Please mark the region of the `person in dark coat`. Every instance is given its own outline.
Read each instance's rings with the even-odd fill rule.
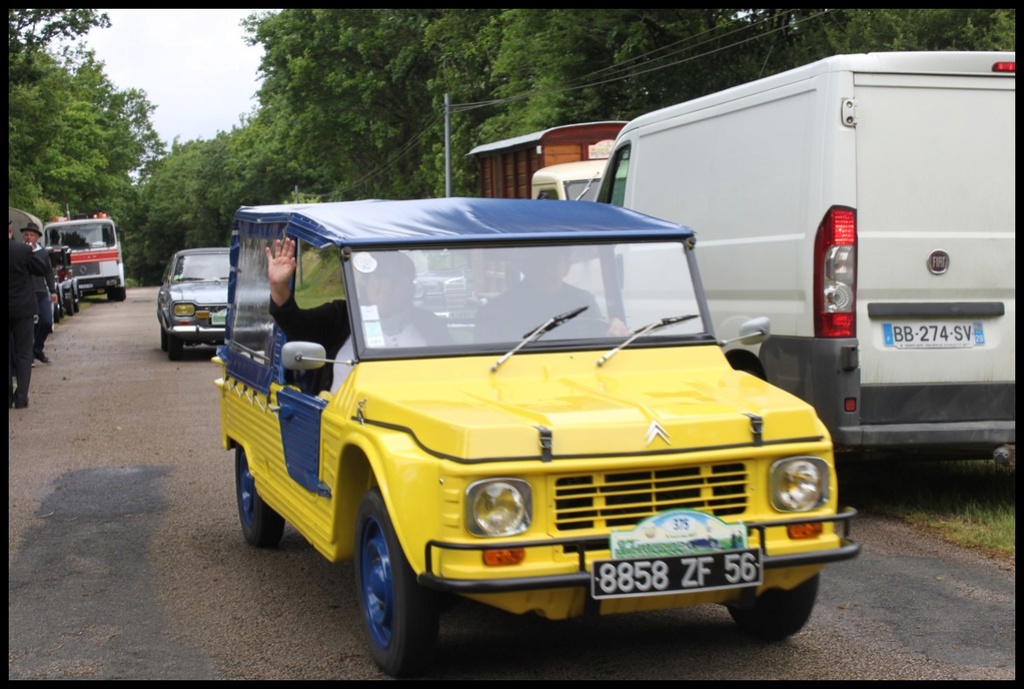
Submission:
[[[35,292],[34,276],[44,276],[48,273],[52,276],[52,268],[44,251],[33,252],[31,247],[13,236],[13,223],[9,221],[9,406],[19,409],[28,407],[33,352],[34,326],[38,311],[38,303]]]
[[[295,241],[287,237],[266,248],[271,296],[269,312],[289,340],[314,342],[324,346],[327,358],[335,360],[335,364],[315,369],[311,386],[314,392],[328,390],[335,393],[347,376],[354,359],[347,302],[339,299],[308,309],[302,309],[296,303],[291,285],[296,270]],[[364,252],[356,269],[367,276],[368,283],[360,293],[367,296],[360,304],[376,307],[376,313],[364,314],[364,324],[368,331],[366,339],[369,347],[440,345],[450,343],[451,339],[444,321],[428,310],[418,308],[413,305],[415,268],[411,258],[398,252],[378,252],[372,256]]]
[[[33,354],[34,358],[44,364],[51,364],[50,360],[44,352],[45,342],[49,334],[53,331],[54,317],[54,305],[59,301],[53,269],[49,269],[44,276],[34,276],[35,292],[38,303],[38,318],[35,325],[34,334]],[[42,231],[35,223],[31,222],[20,230],[24,241],[33,251],[44,258],[48,267],[51,266],[48,252],[38,243],[42,237]]]
[[[549,318],[584,307],[585,311],[578,316],[579,320],[592,319],[603,323],[603,316],[593,293],[564,281],[571,267],[572,247],[546,247],[524,252],[521,269],[523,276],[522,281],[514,281],[505,292],[492,299],[479,310],[476,324],[477,342],[486,342],[521,339]],[[623,336],[629,333],[620,319],[612,318],[607,326],[607,335]]]

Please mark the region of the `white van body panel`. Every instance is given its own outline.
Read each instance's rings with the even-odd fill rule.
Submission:
[[[698,235],[698,258],[718,338],[736,338],[740,324],[758,315],[770,316],[773,337],[759,347],[730,344],[731,359],[738,368],[760,368],[768,380],[812,402],[832,432],[838,451],[906,451],[918,449],[980,457],[1015,439],[1015,75],[992,73],[995,61],[1015,62],[1015,53],[886,53],[838,56],[644,115],[625,125],[617,140],[600,199],[691,226]],[[819,224],[834,205],[856,209],[856,336],[840,341],[814,336],[814,245]],[[885,327],[958,326],[976,345],[909,349],[884,342]],[[929,271],[930,255],[938,250],[949,255],[948,269],[939,275]]]

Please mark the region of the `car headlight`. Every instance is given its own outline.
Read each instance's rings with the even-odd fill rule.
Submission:
[[[791,512],[799,512],[811,510],[827,502],[829,498],[829,467],[822,458],[810,456],[799,456],[781,459],[772,464],[770,476],[771,484],[771,501],[774,508],[780,511]]]
[[[195,305],[188,303],[176,303],[173,307],[174,316],[185,317],[190,317],[195,315]]]
[[[476,481],[466,489],[466,524],[470,532],[476,535],[494,537],[515,535],[523,532],[529,527],[532,517],[532,492],[528,483],[519,479],[501,478]]]

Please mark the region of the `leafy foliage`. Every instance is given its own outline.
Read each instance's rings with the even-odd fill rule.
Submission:
[[[149,123],[153,108],[142,91],[114,89],[91,52],[57,45],[110,24],[97,10],[9,10],[9,202],[44,217],[60,212],[109,211],[127,227],[127,269],[132,278],[153,285],[169,255],[179,248],[227,243],[232,215],[239,206],[280,202],[470,195],[477,190],[476,165],[465,153],[480,144],[574,122],[621,120],[839,53],[891,50],[1015,50],[1015,11],[1006,9],[587,9],[459,9],[292,9],[254,12],[246,21],[249,43],[264,46],[259,107],[236,127],[210,141],[176,142],[167,153]]]

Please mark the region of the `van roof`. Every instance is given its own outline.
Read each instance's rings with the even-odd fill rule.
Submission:
[[[563,125],[533,132],[523,135],[484,144],[474,147],[467,155],[472,156],[495,151],[517,148],[530,144],[538,143],[550,135],[562,132],[570,133],[575,132],[586,133],[590,131],[611,128],[619,131],[626,123],[625,121],[609,120]],[[614,134],[610,135],[614,139]]]
[[[996,72],[993,68],[996,62],[1015,62],[1015,51],[899,51],[835,55],[782,72],[669,106],[638,116],[624,127],[619,137],[639,127],[658,123],[666,119],[705,108],[709,108],[757,92],[766,91],[822,74],[847,71],[862,73],[942,74],[946,75],[979,76],[1000,79],[1015,79],[1015,72]]]
[[[693,232],[687,227],[612,205],[595,203],[576,204],[524,199],[470,198],[438,198],[419,200],[369,200],[315,204],[243,206],[235,214],[234,230],[243,236],[277,239],[285,233],[320,247],[332,244],[339,246],[431,244],[510,240],[523,241],[578,241],[582,239],[678,240],[693,237]]]
[[[535,182],[541,179],[576,179],[580,178],[587,179],[593,177],[600,178],[607,164],[607,158],[595,159],[555,164],[538,169],[534,174],[533,178]]]

